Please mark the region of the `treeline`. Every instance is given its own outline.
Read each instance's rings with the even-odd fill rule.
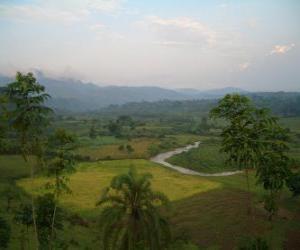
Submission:
[[[110,105],[109,107],[103,108],[96,114],[111,117],[116,117],[122,115],[128,115],[137,118],[152,118],[161,117],[165,118],[170,117],[190,117],[207,115],[210,109],[217,104],[217,99],[209,99],[205,100],[190,100],[176,101],[166,100],[155,102],[139,102],[129,103],[122,105]],[[254,104],[260,107],[264,107],[270,109],[273,114],[286,117],[289,116],[300,116],[300,93],[296,92],[263,92],[259,93],[250,93],[246,95],[253,100]]]

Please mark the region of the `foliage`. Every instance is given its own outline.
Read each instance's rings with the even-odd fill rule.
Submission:
[[[76,146],[74,144],[75,140],[74,136],[63,129],[57,129],[53,135],[49,139],[48,146],[46,152],[46,161],[48,173],[55,176],[55,182],[54,186],[48,183],[48,188],[54,188],[55,197],[59,197],[62,192],[71,192],[67,185],[68,178],[67,178],[66,174],[75,171],[74,167],[75,163],[73,150]]]
[[[36,221],[38,229],[38,238],[42,249],[48,249],[50,245],[53,217],[53,212],[56,207],[56,217],[54,225],[55,230],[59,230],[63,229],[63,217],[62,210],[58,207],[57,207],[54,195],[50,193],[44,195],[37,198],[36,207]]]
[[[167,205],[168,201],[167,197],[161,193],[152,191],[150,179],[152,176],[148,174],[138,175],[134,169],[130,169],[128,173],[117,176],[112,180],[109,188],[105,190],[100,200],[97,204],[102,206],[107,205],[103,209],[100,220],[103,240],[103,245],[105,249],[140,249],[141,245],[145,249],[162,249],[168,242],[170,231],[167,220],[161,215],[157,207],[159,205]]]
[[[97,132],[94,125],[92,125],[89,132],[89,136],[92,140],[93,139],[97,137]]]
[[[286,130],[281,128],[278,124],[276,120],[275,120],[264,129],[264,146],[259,155],[256,174],[258,182],[262,184],[265,190],[269,191],[269,195],[265,199],[265,208],[269,213],[269,219],[272,220],[273,216],[277,213],[278,207],[277,201],[279,193],[282,189],[285,183],[290,175],[290,161],[287,155],[288,147],[286,142],[288,139],[288,135]]]
[[[7,109],[10,125],[14,128],[19,136],[22,147],[23,156],[32,152],[33,146],[37,139],[43,131],[44,127],[49,123],[49,113],[53,111],[44,105],[44,103],[50,96],[45,92],[45,88],[37,82],[32,73],[24,75],[22,73],[18,72],[16,76],[16,81],[7,85],[5,89],[5,94],[9,105]]]
[[[264,188],[270,191],[270,195],[266,202],[265,206],[270,213],[270,220],[277,209],[275,202],[277,193],[283,186],[286,179],[289,174],[289,160],[285,153],[287,150],[287,146],[285,142],[287,139],[286,131],[279,126],[275,117],[271,116],[267,110],[255,108],[247,97],[238,95],[227,95],[219,102],[218,106],[211,111],[212,116],[226,119],[230,123],[222,130],[222,151],[228,154],[228,162],[236,164],[241,168],[246,168],[246,173],[248,190],[249,192],[248,169],[256,166],[257,172],[258,182],[263,184]],[[269,199],[273,199],[272,203]],[[249,205],[249,213],[251,208]]]
[[[300,173],[291,173],[291,174],[287,180],[286,183],[287,181],[287,186],[291,192],[292,192],[294,196],[296,196],[300,195]]]
[[[0,249],[3,248],[5,248],[4,249],[8,247],[8,244],[10,240],[11,233],[11,229],[7,221],[1,217],[0,218]]]
[[[17,211],[16,210],[15,217],[15,221],[18,223],[27,227],[27,230],[32,224],[33,226],[33,222],[31,206],[30,204],[26,204],[22,203]]]
[[[238,249],[241,250],[269,250],[271,249],[268,245],[267,241],[265,239],[258,237],[254,238],[248,237],[244,237],[241,241],[239,246]]]

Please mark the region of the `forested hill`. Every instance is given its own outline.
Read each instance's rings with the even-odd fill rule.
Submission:
[[[101,86],[90,83],[85,83],[70,79],[58,79],[48,78],[39,71],[36,75],[40,83],[45,86],[47,91],[52,96],[48,104],[58,111],[73,112],[100,111],[103,114],[124,114],[146,116],[159,114],[178,114],[198,112],[206,112],[215,103],[217,99],[228,93],[240,93],[251,96],[257,105],[271,108],[277,114],[287,116],[300,115],[300,93],[277,92],[275,93],[253,93],[240,89],[230,87],[205,91],[201,91],[193,89],[167,89],[156,87],[139,87]],[[6,84],[13,81],[13,79],[5,76],[0,76],[0,88]]]
[[[206,91],[201,91],[193,89],[176,89],[174,90],[151,86],[145,87],[134,87],[112,86],[101,86],[91,83],[84,83],[80,81],[69,79],[55,79],[46,77],[39,71],[36,75],[39,83],[45,86],[47,91],[53,98],[48,102],[52,107],[59,111],[68,111],[77,112],[94,111],[110,105],[120,105],[131,102],[155,102],[165,100],[182,100],[205,99],[212,99],[221,97],[227,93],[237,92],[241,93],[246,91],[239,89],[230,87],[226,88]],[[2,86],[14,80],[8,77],[0,76],[0,86]]]
[[[130,103],[122,105],[114,105],[101,109],[98,113],[99,115],[115,117],[122,115],[129,115],[135,117],[161,117],[161,115],[166,116],[190,116],[207,114],[212,107],[217,104],[218,99],[208,99],[204,100],[195,100],[173,101],[166,100],[157,102],[152,102]],[[252,99],[257,106],[271,109],[273,114],[281,116],[300,116],[300,92],[262,92],[258,93],[251,93],[245,94]]]

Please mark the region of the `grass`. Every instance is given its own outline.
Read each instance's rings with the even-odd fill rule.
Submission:
[[[117,144],[103,145],[102,145],[98,147],[93,146],[91,147],[80,147],[77,152],[81,155],[90,157],[91,160],[112,159],[129,159],[127,158],[135,159],[146,158],[149,156],[148,153],[148,148],[151,144],[156,143],[159,141],[156,139],[142,138],[138,138],[140,139],[134,139],[130,141],[124,140],[119,140]],[[129,153],[126,149],[122,150],[119,149],[120,145],[129,145],[133,148],[133,152]]]
[[[108,186],[113,177],[119,174],[127,172],[129,168],[135,166],[139,173],[150,172],[153,176],[153,182],[152,180],[153,189],[165,193],[171,201],[182,199],[193,195],[197,193],[207,192],[209,190],[219,188],[220,184],[216,182],[193,176],[184,176],[179,173],[170,170],[159,166],[151,162],[144,160],[115,160],[113,161],[102,161],[95,163],[81,163],[78,167],[78,171],[70,176],[70,181],[69,185],[72,190],[72,195],[66,195],[61,198],[62,204],[69,209],[76,212],[84,212],[93,210],[98,199],[104,187]],[[42,186],[51,179],[44,177],[39,177],[34,180],[33,186],[33,190],[35,194],[43,192]],[[31,184],[29,179],[23,179],[18,182],[19,186],[30,192],[32,191]]]
[[[199,146],[199,147],[183,153],[173,156],[167,160],[169,163],[191,169],[201,172],[210,173],[215,173],[219,172],[236,170],[236,168],[225,164],[226,156],[224,153],[220,153],[220,146],[218,142],[214,141],[215,142],[207,141],[203,141]]]
[[[87,156],[93,161],[97,160],[120,159],[146,159],[150,157],[149,147],[152,145],[157,145],[159,152],[167,151],[199,140],[199,136],[184,134],[178,135],[167,136],[161,139],[155,138],[146,138],[146,137],[131,139],[133,140],[120,139],[110,136],[102,137],[98,137],[95,139],[91,139],[83,137],[79,140],[81,145],[77,151],[77,153],[83,156]],[[125,149],[126,150],[121,150],[118,148],[122,145],[129,145],[133,148],[133,152],[129,152]]]
[[[173,233],[175,238],[186,238],[205,249],[212,247],[216,249],[231,249],[238,244],[239,239],[243,236],[264,236],[272,242],[274,250],[279,248],[287,234],[290,242],[297,240],[293,235],[300,229],[300,220],[294,221],[280,217],[274,221],[273,228],[271,223],[267,221],[267,216],[261,205],[261,199],[265,193],[262,187],[255,185],[255,175],[252,171],[250,178],[252,198],[255,217],[248,216],[246,212],[248,197],[246,190],[245,178],[243,174],[224,177],[200,177],[183,175],[145,160],[133,160],[124,160],[102,161],[91,163],[80,163],[77,168],[77,172],[70,176],[70,184],[73,194],[61,197],[61,203],[68,211],[79,214],[89,222],[89,228],[74,226],[71,231],[65,230],[65,238],[70,239],[75,238],[83,245],[94,249],[97,229],[96,218],[101,209],[94,206],[99,197],[102,189],[109,184],[110,180],[116,175],[127,172],[130,167],[135,166],[140,173],[148,172],[153,175],[152,185],[153,189],[164,192],[172,201],[173,207],[169,215]],[[37,177],[31,190],[30,179],[23,179],[18,182],[19,186],[30,192],[37,194],[43,193],[43,185],[52,179],[42,177]],[[293,199],[287,189],[283,191],[280,206],[290,213],[297,212],[300,206],[300,200]],[[293,229],[290,236],[289,229]],[[291,207],[285,207],[285,203]]]

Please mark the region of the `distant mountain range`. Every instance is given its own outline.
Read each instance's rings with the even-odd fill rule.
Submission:
[[[49,101],[49,105],[58,110],[63,111],[75,111],[79,112],[99,110],[101,108],[111,105],[119,105],[132,102],[152,102],[164,100],[188,100],[211,99],[220,97],[228,93],[238,92],[239,93],[246,93],[246,91],[241,89],[228,87],[227,88],[204,91],[200,91],[195,89],[176,89],[174,90],[157,87],[139,87],[107,86],[101,86],[91,83],[83,83],[83,82],[71,79],[55,79],[44,76],[40,71],[36,75],[39,82],[46,87],[47,92],[53,97]],[[5,76],[0,76],[0,86],[13,81],[13,79]]]

